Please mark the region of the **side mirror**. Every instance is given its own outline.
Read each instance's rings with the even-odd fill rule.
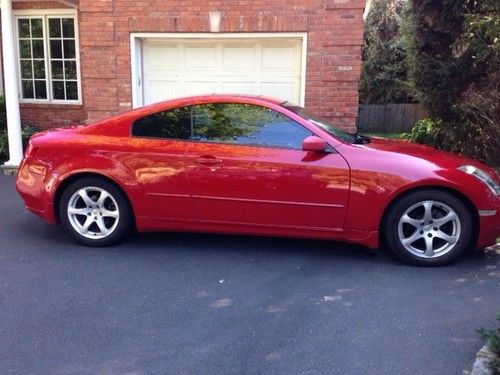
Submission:
[[[308,136],[310,137],[305,138],[302,144],[302,149],[303,151],[314,152],[322,152],[326,151],[327,145],[326,141],[316,136]]]

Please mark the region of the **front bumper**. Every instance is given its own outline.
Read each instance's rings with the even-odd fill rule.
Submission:
[[[489,210],[480,210],[479,223],[479,231],[476,246],[477,249],[483,249],[496,243],[497,238],[500,238],[500,204],[497,204],[496,207]],[[495,211],[495,214],[491,215],[481,215],[482,211],[491,211]],[[498,198],[496,202],[500,201]]]

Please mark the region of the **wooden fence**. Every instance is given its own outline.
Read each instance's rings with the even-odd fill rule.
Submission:
[[[417,120],[428,117],[428,113],[420,103],[405,103],[403,104],[389,104],[385,105],[371,104],[360,105],[357,122],[358,132],[373,133],[392,133],[409,132]]]

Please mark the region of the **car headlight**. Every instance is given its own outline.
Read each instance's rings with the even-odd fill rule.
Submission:
[[[496,195],[500,195],[500,185],[492,178],[486,173],[482,170],[470,165],[465,165],[458,167],[458,169],[477,178],[483,183]]]

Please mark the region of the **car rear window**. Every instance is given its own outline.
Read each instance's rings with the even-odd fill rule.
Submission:
[[[190,139],[191,133],[191,112],[189,107],[182,107],[160,112],[135,120],[132,126],[131,134],[134,136],[154,138],[174,139],[185,140]]]

